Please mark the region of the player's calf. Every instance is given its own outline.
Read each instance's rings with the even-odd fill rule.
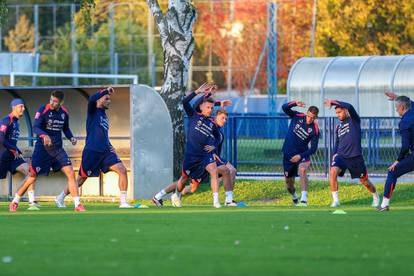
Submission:
[[[332,202],[330,206],[333,207],[338,207],[340,204],[338,190],[338,183],[337,178],[341,170],[339,167],[331,167],[330,172],[330,187],[333,201]]]
[[[310,162],[305,162],[307,163],[301,163],[299,166],[299,174],[301,186],[301,196],[299,206],[305,207],[307,206],[308,198],[308,184],[307,169],[309,168]]]
[[[375,187],[368,178],[368,173],[366,173],[366,174],[364,177],[360,178],[360,182],[372,193],[373,200],[372,202],[372,206],[377,208],[378,207],[380,203],[380,199]]]
[[[295,181],[295,177],[285,177],[286,187],[287,190],[292,197],[292,201],[295,206],[299,203],[299,198],[296,192],[294,185]]]

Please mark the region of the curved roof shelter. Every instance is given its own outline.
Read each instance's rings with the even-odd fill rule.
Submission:
[[[287,92],[289,100],[302,100],[308,105],[315,105],[321,108],[320,116],[334,116],[334,111],[323,107],[323,99],[327,98],[346,101],[352,103],[361,116],[367,117],[372,116],[385,117],[396,116],[392,102],[387,101],[384,92],[388,90],[393,91],[399,95],[406,95],[414,100],[414,55],[405,55],[403,56],[370,56],[348,57],[310,58],[302,58],[297,61],[292,68],[289,74],[287,88]]]

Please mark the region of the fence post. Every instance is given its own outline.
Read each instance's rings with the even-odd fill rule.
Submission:
[[[237,169],[237,117],[233,117],[233,143],[234,147],[233,158],[233,164],[236,169]]]
[[[222,152],[224,156],[225,159],[232,163],[232,145],[231,141],[232,137],[232,118],[229,118],[225,128],[224,131],[224,138]],[[223,152],[223,148],[225,149],[224,154]]]

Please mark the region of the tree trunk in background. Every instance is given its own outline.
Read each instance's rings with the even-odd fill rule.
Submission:
[[[157,0],[147,0],[149,8],[155,19],[160,34],[164,55],[164,77],[161,95],[166,103],[171,116],[173,126],[174,150],[174,162],[173,166],[174,170],[174,178],[178,178],[181,173],[181,167],[183,159],[185,139],[184,130],[184,113],[181,101],[186,92],[188,79],[188,72],[190,61],[194,48],[193,27],[197,17],[196,10],[189,0],[169,0],[169,5],[168,10],[164,15]]]

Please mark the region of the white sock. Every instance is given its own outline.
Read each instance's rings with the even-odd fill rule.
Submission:
[[[294,199],[294,200],[299,198],[296,192],[292,195],[292,199]]]
[[[155,195],[155,197],[157,200],[161,200],[163,197],[164,195],[165,197],[166,193],[165,189],[163,189]]]
[[[387,206],[389,206],[390,199],[389,199],[385,197],[384,196],[381,204],[381,208],[383,208]]]
[[[339,196],[338,191],[333,191],[335,192],[332,192],[333,201],[335,202],[339,202]]]
[[[28,193],[29,203],[33,203],[35,200],[35,195],[33,190],[32,190],[28,191]]]
[[[75,207],[78,207],[80,204],[80,198],[78,195],[77,197],[73,197],[73,199]]]
[[[226,199],[225,200],[226,203],[232,203],[233,201],[233,191],[226,191],[225,194]]]
[[[18,194],[15,194],[15,196],[13,200],[11,201],[18,204],[21,198]]]
[[[307,191],[302,191],[301,194],[301,201],[307,202]]]
[[[127,191],[120,191],[120,203],[121,205],[126,204],[127,204]]]
[[[178,197],[181,198],[181,192],[175,191],[177,192],[175,192]]]
[[[58,200],[60,201],[64,201],[64,200],[66,196],[65,192],[63,190],[58,196]]]
[[[213,194],[213,200],[214,204],[219,203],[219,194],[220,193],[216,192],[214,193]]]

